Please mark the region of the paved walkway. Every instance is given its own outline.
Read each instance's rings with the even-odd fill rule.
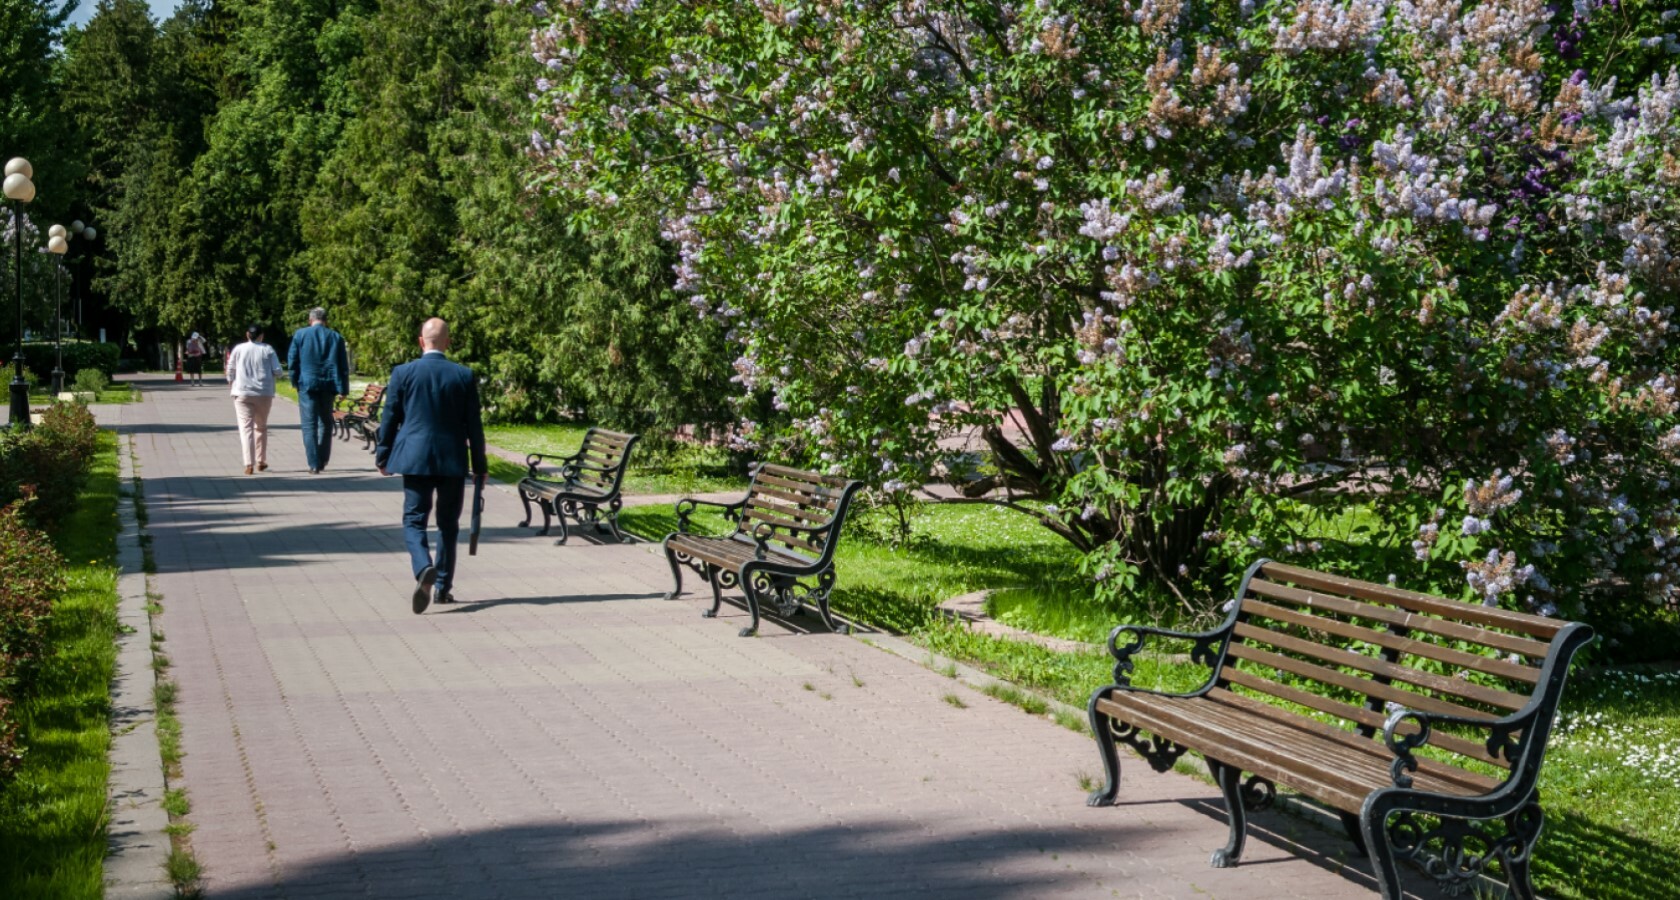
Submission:
[[[220,385],[194,389],[146,379],[146,399],[119,414],[139,459],[184,733],[184,778],[198,827],[193,839],[211,898],[374,897],[522,898],[853,897],[1367,897],[1371,882],[1343,839],[1286,816],[1260,815],[1241,869],[1211,870],[1206,860],[1226,832],[1212,787],[1130,763],[1121,807],[1088,810],[1079,779],[1101,771],[1091,741],[849,637],[795,631],[768,620],[759,639],[736,638],[744,611],[727,606],[720,620],[702,620],[699,597],[662,601],[670,575],[648,545],[553,544],[515,528],[520,504],[507,489],[491,490],[480,556],[463,558],[456,605],[413,616],[399,528],[400,483],[379,477],[359,445],[339,443],[325,475],[305,474],[294,405],[277,402],[270,473],[241,476],[231,405]]]

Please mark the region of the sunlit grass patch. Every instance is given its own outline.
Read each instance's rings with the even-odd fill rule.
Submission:
[[[0,792],[0,897],[99,898],[102,894],[102,864],[106,849],[106,785],[109,772],[109,687],[115,663],[117,490],[116,441],[113,433],[102,431],[92,473],[75,510],[60,530],[56,543],[69,564],[66,591],[53,608],[49,639],[55,651],[41,673],[39,693],[22,706],[22,732],[27,754],[15,781]]]

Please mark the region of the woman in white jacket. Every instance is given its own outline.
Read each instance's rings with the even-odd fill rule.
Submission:
[[[280,365],[275,349],[263,342],[263,328],[253,323],[247,330],[247,342],[235,347],[226,361],[226,376],[230,384],[240,433],[244,475],[268,469],[266,459],[269,415],[276,391],[276,380],[280,372]]]

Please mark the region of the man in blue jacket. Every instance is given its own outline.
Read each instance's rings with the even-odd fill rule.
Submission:
[[[375,460],[382,475],[402,474],[404,490],[403,530],[416,582],[412,595],[413,612],[422,613],[431,602],[450,603],[457,555],[457,539],[469,465],[476,481],[481,485],[488,469],[477,381],[471,370],[446,358],[451,339],[445,321],[433,317],[423,324],[418,342],[423,352],[419,360],[397,366],[387,383]],[[435,507],[440,546],[434,563],[427,540],[428,516]]]
[[[309,312],[310,325],[294,333],[290,344],[287,367],[291,381],[297,390],[302,422],[302,432],[307,465],[311,475],[323,471],[330,459],[334,429],[333,413],[335,398],[349,394],[349,368],[346,345],[342,335],[326,326],[326,311],[318,306]]]

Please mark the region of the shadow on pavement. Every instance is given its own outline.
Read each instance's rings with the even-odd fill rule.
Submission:
[[[930,839],[912,823],[861,822],[748,836],[668,818],[656,829],[648,823],[624,821],[507,827],[334,855],[283,873],[275,883],[213,890],[213,897],[240,900],[323,896],[492,898],[688,898],[692,897],[817,898],[908,896],[979,900],[1044,896],[1128,896],[1172,887],[1148,861],[1149,845],[1160,841],[1146,822],[1107,821],[1093,826],[979,831],[958,839]],[[1371,878],[1330,858],[1312,857],[1313,864],[1342,872],[1351,897],[1371,888]],[[1111,854],[1112,868],[1076,867],[1060,857],[1072,854]],[[1256,823],[1249,838],[1300,853],[1302,848]],[[1204,895],[1195,884],[1201,872],[1185,872],[1182,896]]]
[[[545,606],[565,604],[656,599],[664,595],[656,592],[632,594],[586,594],[559,596],[521,597],[512,597],[473,601],[458,601],[451,606],[438,611],[444,614],[458,614],[479,612],[492,607],[521,605],[528,606]]]

